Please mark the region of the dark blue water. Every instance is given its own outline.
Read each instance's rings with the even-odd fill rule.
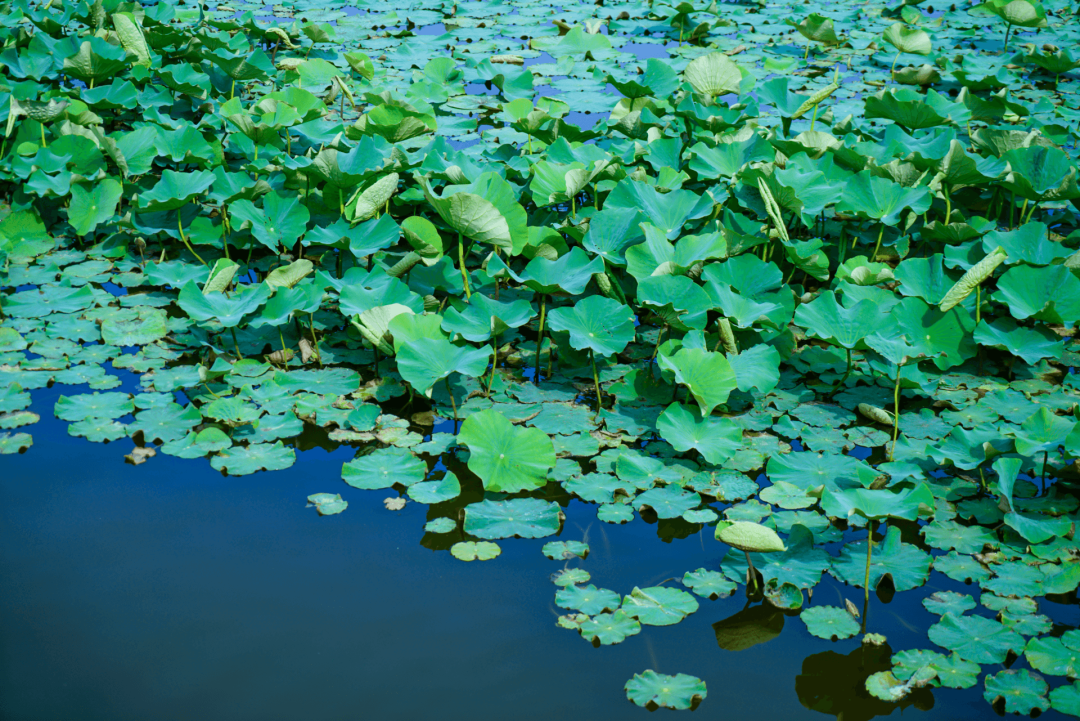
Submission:
[[[393,491],[362,492],[345,485],[339,475],[352,450],[304,450],[293,469],[244,477],[223,477],[204,462],[159,455],[138,467],[124,464],[130,440],[101,445],[70,438],[51,410],[60,394],[87,390],[61,386],[34,392],[33,410],[42,415],[30,452],[0,461],[0,719],[203,719],[480,719],[622,718],[647,714],[626,701],[622,684],[644,669],[694,674],[706,681],[710,693],[698,712],[733,719],[817,719],[825,715],[862,720],[897,709],[855,693],[868,673],[887,668],[889,651],[813,638],[798,617],[788,617],[774,639],[738,653],[721,649],[712,625],[743,610],[745,597],[701,602],[701,609],[674,627],[648,627],[619,646],[594,648],[570,630],[557,628],[551,573],[564,566],[540,555],[541,540],[501,540],[502,555],[494,561],[465,563],[420,545],[428,506],[411,503],[401,512],[386,511],[381,501]],[[593,552],[577,564],[591,572],[593,583],[625,594],[702,567],[717,568],[724,547],[711,538],[711,529],[683,537],[667,523],[614,526],[597,522],[594,506],[572,501],[561,538],[589,540]],[[898,594],[887,604],[872,596],[867,629],[887,635],[893,650],[931,646],[923,634],[936,618],[921,608],[922,591]],[[989,718],[981,681],[973,690],[926,690],[907,702],[904,715],[952,721]],[[304,504],[307,494],[339,491],[350,504],[342,515],[322,518]],[[862,606],[862,593],[824,576],[812,603],[842,605],[844,597]],[[1041,603],[1057,623],[1078,624],[1078,608]],[[925,592],[948,589],[979,593],[934,573]]]

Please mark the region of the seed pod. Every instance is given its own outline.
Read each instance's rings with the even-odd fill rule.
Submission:
[[[954,285],[943,298],[939,305],[939,309],[944,312],[949,310],[961,303],[979,284],[991,276],[996,268],[1007,258],[1007,253],[1000,245],[967,271]]]
[[[811,110],[830,96],[839,89],[839,85],[835,81],[812,95],[800,105],[796,112],[792,115],[792,119],[798,119]]]
[[[864,403],[860,403],[857,407],[858,412],[867,418],[876,422],[888,425],[893,425],[894,419],[892,414],[880,408]]]

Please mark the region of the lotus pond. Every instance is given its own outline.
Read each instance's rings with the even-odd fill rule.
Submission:
[[[0,710],[6,718],[305,717],[618,717],[659,709],[709,709],[738,718],[871,718],[899,711],[931,719],[977,719],[997,715],[1080,716],[1080,555],[1074,535],[1080,506],[1080,250],[1078,14],[1071,2],[904,3],[380,2],[189,5],[21,0],[0,5],[0,157],[0,520]]]

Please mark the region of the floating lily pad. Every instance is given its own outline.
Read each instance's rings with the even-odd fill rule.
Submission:
[[[0,433],[0,455],[5,455],[26,452],[33,444],[31,435],[26,433]]]
[[[408,486],[407,493],[412,500],[420,503],[433,504],[441,503],[458,497],[461,492],[461,486],[455,474],[451,472],[447,472],[442,479],[435,481],[427,481],[413,484]]]
[[[621,599],[617,593],[606,589],[601,589],[591,584],[586,586],[571,586],[561,589],[556,593],[555,602],[560,608],[567,608],[579,611],[591,617],[604,612],[612,612],[620,607]]]
[[[1002,663],[1010,651],[1020,654],[1024,647],[1023,638],[996,621],[978,616],[958,616],[947,614],[930,628],[928,634],[931,641],[938,645],[953,651],[966,660],[978,663]]]
[[[580,541],[553,541],[545,544],[541,549],[543,554],[548,558],[554,560],[566,560],[577,557],[584,559],[588,556],[589,550],[588,544]]]
[[[969,595],[956,593],[951,591],[942,591],[933,594],[922,601],[923,606],[929,611],[937,615],[943,615],[950,613],[960,615],[977,607],[974,599]]]
[[[642,624],[659,626],[672,625],[679,622],[688,615],[698,610],[699,605],[692,595],[684,591],[662,587],[654,587],[643,589],[635,587],[630,595],[623,600],[622,608],[629,614],[637,618]]]
[[[427,470],[427,465],[406,449],[394,448],[385,448],[377,450],[348,462],[343,465],[342,475],[345,482],[354,487],[366,490],[388,489],[395,485],[410,486],[422,481]]]
[[[320,516],[339,514],[347,508],[348,503],[341,498],[340,494],[318,493],[307,497],[309,503],[315,506]]]
[[[583,569],[577,568],[565,569],[560,571],[552,576],[552,580],[555,585],[562,587],[584,584],[590,580],[591,574]]]
[[[641,625],[637,619],[620,609],[612,613],[602,613],[581,624],[579,628],[582,637],[597,646],[602,645],[612,645],[620,643],[630,636],[637,635],[641,630]]]
[[[501,552],[501,548],[495,543],[484,541],[477,542],[467,541],[454,543],[450,550],[451,554],[456,558],[463,561],[470,561],[479,560],[483,561],[495,559]]]
[[[849,638],[859,633],[860,629],[859,623],[847,610],[832,606],[820,606],[804,609],[800,615],[811,634],[820,638],[835,640]]]
[[[440,534],[447,533],[456,529],[458,524],[453,519],[442,517],[431,520],[425,524],[424,529],[427,532]]]
[[[563,515],[556,503],[533,498],[521,498],[502,501],[486,500],[466,506],[464,528],[465,532],[478,537],[490,540],[514,537],[529,538],[540,538],[558,533],[562,525]]]
[[[273,444],[254,444],[246,447],[236,446],[221,451],[211,459],[211,466],[217,470],[222,471],[235,476],[251,474],[263,470],[270,471],[287,469],[295,463],[296,457],[293,449],[285,446],[279,441]]]
[[[687,572],[682,579],[682,583],[693,591],[697,595],[714,600],[731,596],[737,590],[737,585],[728,579],[721,573],[700,568],[693,572]]]
[[[1064,633],[1061,638],[1046,637],[1038,638],[1033,638],[1028,641],[1024,651],[1025,656],[1033,668],[1046,674],[1058,676],[1067,676],[1074,679],[1080,677],[1080,631],[1072,630]]]
[[[707,695],[706,684],[699,679],[685,674],[667,675],[659,674],[651,670],[647,670],[637,675],[627,682],[625,688],[628,699],[636,705],[647,708],[664,707],[674,709],[694,709]]]
[[[1044,712],[1050,708],[1050,702],[1047,698],[1048,684],[1041,676],[1026,669],[1012,670],[1007,669],[985,678],[984,698],[992,704],[1002,698],[1006,713],[1029,715],[1034,711]]]

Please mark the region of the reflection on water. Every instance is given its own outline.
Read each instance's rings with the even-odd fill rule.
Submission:
[[[833,716],[844,721],[868,721],[874,717],[890,715],[899,707],[902,711],[910,706],[920,711],[928,711],[934,707],[934,696],[929,688],[919,688],[897,703],[887,703],[871,696],[865,689],[865,679],[874,672],[891,670],[892,649],[886,644],[875,646],[864,644],[846,655],[831,651],[810,655],[803,662],[802,673],[795,678],[795,687],[799,700],[806,708]]]
[[[714,623],[712,627],[718,644],[723,650],[735,652],[742,651],[757,645],[769,642],[781,634],[785,623],[785,614],[779,609],[767,604],[747,608],[724,620]]]

